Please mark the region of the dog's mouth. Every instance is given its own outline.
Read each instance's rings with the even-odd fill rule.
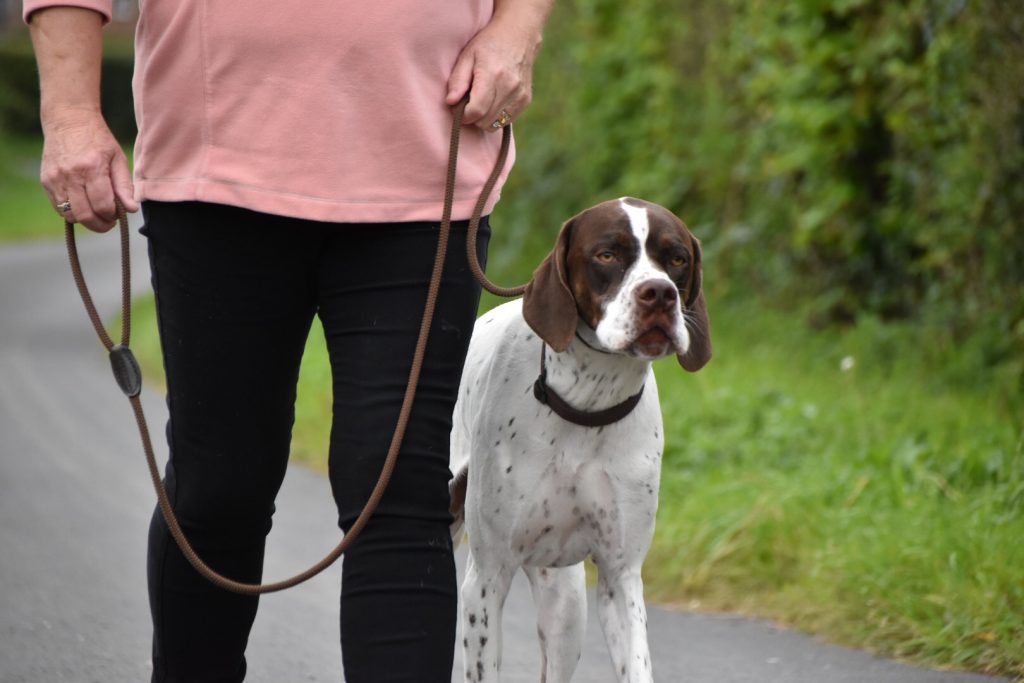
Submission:
[[[660,358],[669,354],[670,351],[674,350],[674,344],[672,336],[663,328],[659,326],[655,326],[646,330],[635,339],[631,345],[632,351],[637,355],[652,358]]]

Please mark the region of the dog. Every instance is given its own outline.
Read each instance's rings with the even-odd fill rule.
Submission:
[[[455,409],[451,439],[453,538],[458,540],[464,523],[469,537],[469,556],[461,596],[465,682],[494,683],[500,679],[502,607],[513,576],[521,566],[528,577],[537,608],[543,683],[569,681],[581,655],[586,619],[585,558],[591,557],[599,570],[597,597],[600,620],[618,680],[636,683],[653,680],[647,639],[641,568],[654,531],[664,433],[652,361],[674,353],[684,369],[695,373],[711,359],[710,327],[703,293],[700,244],[681,220],[660,205],[624,197],[589,208],[563,224],[555,247],[538,268],[522,299],[495,308],[476,322]]]

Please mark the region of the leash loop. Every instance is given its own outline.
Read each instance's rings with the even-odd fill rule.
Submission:
[[[96,309],[83,275],[75,237],[74,224],[65,219],[65,240],[74,281],[97,336],[108,352],[115,381],[130,401],[145,454],[149,472],[163,517],[173,538],[186,559],[206,579],[225,590],[246,595],[270,593],[293,587],[315,576],[331,565],[354,543],[376,509],[391,478],[410,417],[419,380],[439,291],[451,227],[451,216],[454,196],[459,139],[468,94],[454,109],[442,219],[433,269],[416,347],[401,410],[379,478],[361,513],[337,546],[319,562],[297,575],[274,583],[254,584],[239,582],[219,574],[205,563],[192,548],[175,515],[160,474],[140,398],[142,381],[139,365],[129,346],[131,328],[129,233],[127,215],[121,201],[115,200],[121,237],[122,311],[121,341],[116,345],[106,330]],[[467,248],[471,270],[484,288],[500,296],[519,296],[526,287],[501,288],[487,280],[476,256],[476,239],[482,212],[507,159],[511,133],[510,126],[505,126],[499,156],[475,206],[467,235]]]
[[[486,203],[504,168],[511,142],[511,124],[502,127],[502,138],[496,163],[481,192],[471,215],[467,235],[467,253],[471,272],[482,287],[490,293],[500,297],[510,298],[523,295],[526,289],[526,284],[514,287],[502,287],[495,284],[487,278],[477,256],[477,236],[481,219]],[[452,147],[450,151],[448,173],[448,187],[454,189],[455,167],[457,158],[458,138],[453,128]],[[460,128],[465,108],[469,100],[468,94],[454,109],[456,127]],[[449,200],[446,195],[446,205],[450,216]]]

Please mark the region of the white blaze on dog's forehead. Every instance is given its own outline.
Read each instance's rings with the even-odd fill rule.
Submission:
[[[628,202],[628,198],[623,197],[619,201],[621,206],[629,218],[632,231],[637,238],[642,249],[646,242],[649,232],[649,222],[646,208],[633,205]]]

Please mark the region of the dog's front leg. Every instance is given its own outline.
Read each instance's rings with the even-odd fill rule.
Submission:
[[[488,562],[480,563],[471,551],[467,564],[466,573],[461,592],[462,602],[462,618],[464,679],[466,683],[498,683],[501,660],[501,646],[502,610],[515,568]]]
[[[524,566],[524,570],[530,582],[538,615],[538,633],[542,655],[541,683],[569,683],[580,658],[584,642],[587,607],[585,566],[581,563],[569,567],[545,568]]]
[[[615,670],[616,675],[622,683],[651,683],[653,679],[647,636],[647,617],[643,594],[643,586],[639,567],[629,567],[609,573],[601,569],[597,591],[599,617]]]

